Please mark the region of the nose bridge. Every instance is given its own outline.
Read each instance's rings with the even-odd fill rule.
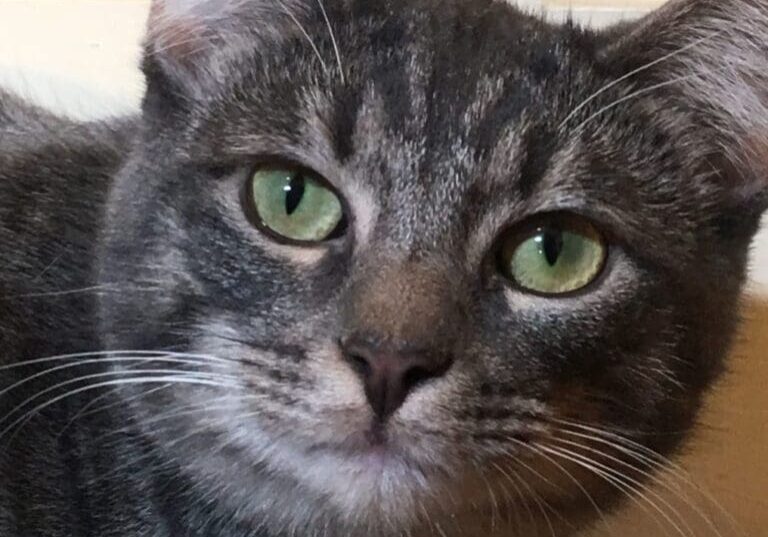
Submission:
[[[368,402],[377,418],[384,421],[401,406],[410,393],[427,381],[443,376],[450,368],[458,352],[464,306],[457,278],[451,278],[449,265],[422,260],[401,262],[379,258],[377,263],[367,270],[363,270],[347,295],[346,330],[341,343],[342,355],[361,379]]]
[[[354,284],[348,297],[347,328],[349,332],[376,340],[380,343],[409,350],[443,350],[454,344],[464,308],[458,276],[450,274],[450,268],[443,263],[428,260],[391,262],[382,259],[363,272],[363,276]]]

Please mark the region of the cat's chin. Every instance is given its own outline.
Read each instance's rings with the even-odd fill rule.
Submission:
[[[307,463],[305,467],[306,472],[303,477],[310,487],[334,499],[342,511],[350,512],[393,511],[408,512],[411,505],[436,492],[442,481],[441,470],[434,460],[426,460],[408,446],[385,436],[381,431],[367,430],[349,436],[338,443],[312,447],[306,451]]]
[[[362,535],[373,537],[408,534],[459,537],[476,537],[492,535],[524,535],[539,531],[535,521],[520,520],[513,513],[517,507],[512,500],[489,493],[489,481],[469,467],[454,467],[450,470],[439,463],[439,455],[427,460],[392,441],[379,441],[368,432],[353,436],[337,446],[324,448],[315,452],[303,478],[328,501],[329,517],[335,523],[335,534]]]
[[[364,535],[371,536],[399,534],[416,526],[420,517],[419,507],[428,504],[437,496],[438,480],[432,475],[433,469],[420,465],[419,461],[391,443],[366,442],[365,434],[361,433],[334,445],[313,446],[309,448],[295,444],[286,450],[284,445],[269,462],[268,479],[263,474],[252,485],[254,507],[266,500],[271,507],[268,512],[253,513],[253,519],[267,523],[277,533],[302,533],[308,528],[320,526],[332,529],[331,535]]]

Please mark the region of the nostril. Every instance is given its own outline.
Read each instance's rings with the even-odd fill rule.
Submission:
[[[410,391],[435,376],[433,372],[423,367],[415,366],[407,370],[403,376],[402,383],[406,391]]]
[[[450,367],[453,360],[449,355],[430,351],[410,348],[406,345],[394,346],[383,344],[376,340],[357,338],[340,340],[341,356],[352,371],[359,377],[366,397],[375,415],[382,421],[396,411],[403,403],[411,392],[431,380],[443,376]]]
[[[362,356],[353,354],[348,355],[348,360],[353,369],[363,378],[367,378],[371,376],[372,370],[371,366],[368,360]]]

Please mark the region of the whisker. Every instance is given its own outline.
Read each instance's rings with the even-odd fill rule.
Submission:
[[[658,484],[666,490],[680,498],[685,504],[695,511],[716,534],[719,537],[723,537],[721,533],[712,520],[695,503],[678,491],[677,491],[668,483],[651,472],[635,466],[628,462],[617,457],[615,457],[600,450],[581,443],[570,441],[556,437],[551,440],[571,446],[575,448],[584,450],[607,459],[613,462],[625,467]]]
[[[108,288],[108,286],[101,285],[99,286],[91,286],[67,290],[35,293],[30,293],[15,295],[6,295],[2,297],[5,299],[32,298],[64,296],[104,290]]]
[[[70,248],[66,248],[65,250],[56,255],[52,261],[46,265],[43,269],[31,282],[37,282],[59,262],[66,254],[70,253]]]
[[[512,469],[509,469],[518,477],[518,482],[526,489],[542,514],[552,537],[557,537],[555,529],[545,507],[547,505],[542,500],[539,494],[523,479]]]
[[[96,397],[77,412],[65,425],[57,435],[57,439],[61,437],[77,420],[86,416],[96,414],[108,410],[117,406],[121,406],[132,401],[169,388],[173,385],[169,383],[150,389],[132,397],[124,398],[112,403],[91,410],[98,402],[116,393],[120,389],[116,386],[100,396]]]
[[[582,493],[593,508],[600,519],[602,524],[611,532],[612,528],[609,523],[607,518],[592,495],[576,477],[552,457],[535,446],[526,443],[510,436],[509,440],[530,451],[546,460],[566,476],[579,490]]]
[[[635,450],[638,455],[642,454],[658,468],[666,469],[671,471],[678,472],[681,477],[685,478],[689,475],[682,467],[670,459],[656,452],[644,445],[618,433],[593,426],[573,421],[560,419],[550,418],[553,423],[573,427],[579,430],[588,432],[619,443],[625,446],[629,449]]]
[[[539,472],[533,467],[521,459],[517,459],[515,462],[520,466],[554,489],[556,489],[563,493],[563,488],[554,483],[549,479],[545,476]]]
[[[137,457],[135,457],[125,463],[113,466],[109,472],[98,477],[103,480],[119,475],[129,468],[142,463],[151,458],[162,449],[170,449],[208,430],[209,426],[204,425],[193,429],[188,432],[161,446],[155,446],[148,451]],[[199,408],[174,415],[167,418],[177,417],[183,415],[191,415],[208,409],[221,410],[226,410],[233,407],[233,405],[211,405],[209,400],[207,405],[202,404],[197,405]],[[243,417],[238,415],[234,419],[239,421]],[[162,466],[154,465],[155,470],[163,467]],[[123,431],[116,431],[116,435]],[[212,401],[221,400],[217,398]],[[103,440],[104,436],[99,438]],[[227,399],[225,397],[220,399]]]
[[[18,368],[37,365],[48,362],[62,361],[70,359],[81,358],[88,358],[94,356],[118,356],[125,355],[141,357],[155,357],[159,360],[165,356],[204,360],[205,361],[215,361],[223,363],[239,362],[238,360],[222,358],[209,355],[188,353],[183,353],[171,351],[125,350],[103,350],[101,351],[94,351],[56,355],[47,357],[15,362],[11,364],[0,366],[0,371],[5,371]]]
[[[510,467],[508,469],[513,475],[511,475],[498,464],[492,461],[492,464],[508,481],[514,488],[529,516],[531,526],[536,527],[537,522],[529,503],[528,500],[518,485],[522,482],[526,485],[530,493],[530,488],[514,469]],[[514,475],[517,479],[516,480],[513,476]]]
[[[176,418],[208,410],[217,410],[233,408],[245,401],[256,398],[248,395],[240,396],[225,395],[204,401],[186,405],[176,406],[172,410],[155,415],[150,418],[141,420],[140,425],[145,427],[161,423]],[[134,426],[127,426],[106,432],[96,437],[95,442],[100,442],[108,438],[122,434],[130,430]],[[229,404],[225,405],[214,405],[215,402],[222,402],[230,400]],[[143,396],[149,395],[147,392],[140,395]]]
[[[722,34],[722,30],[700,38],[678,49],[645,64],[604,85],[598,90],[585,99],[569,113],[563,121],[557,126],[560,132],[573,117],[597,97],[624,81],[643,72],[652,67],[668,60]]]
[[[486,478],[483,469],[476,465],[475,466],[478,475],[484,482],[486,486],[488,496],[491,502],[491,528],[496,528],[496,518],[500,515],[499,506],[497,500],[490,483]]]
[[[506,502],[505,505],[509,507],[509,509],[505,509],[506,515],[506,522],[507,526],[511,526],[512,524],[511,516],[514,516],[516,527],[521,527],[517,505],[517,503],[505,485],[505,482],[502,480],[498,482],[499,489],[500,488]],[[503,475],[510,484],[512,484],[511,480],[497,463],[492,462],[492,466]],[[517,491],[518,495],[519,491]]]
[[[104,285],[89,286],[80,288],[34,293],[28,293],[12,295],[5,295],[0,298],[7,299],[38,298],[50,298],[100,292],[112,291],[113,290],[123,292],[123,291],[138,292],[150,292],[157,291],[160,287],[145,287],[137,286],[131,287],[117,286],[113,284],[102,284]]]
[[[233,377],[229,378],[217,375],[183,372],[172,370],[137,370],[130,373],[144,376],[124,378],[87,385],[67,392],[43,403],[30,410],[4,428],[0,433],[0,440],[12,429],[52,405],[65,399],[84,392],[103,387],[116,386],[143,383],[163,383],[172,382],[178,384],[190,384],[203,385],[211,387],[226,388],[232,386],[213,380],[237,380]],[[14,408],[0,420],[0,424],[6,421],[13,415],[35,400],[46,394],[66,386],[87,380],[92,380],[122,374],[115,372],[110,372],[84,376],[79,378],[60,383],[36,394]]]
[[[206,363],[198,360],[167,357],[154,357],[150,358],[144,357],[135,357],[127,356],[116,358],[102,358],[81,360],[77,362],[53,367],[44,370],[29,376],[0,391],[0,398],[11,391],[37,379],[57,372],[84,366],[105,363],[137,362],[141,363],[164,362],[177,364],[196,365],[201,365]]]
[[[560,432],[566,432],[572,436],[581,437],[612,446],[618,450],[626,450],[628,456],[636,458],[654,468],[668,474],[692,488],[702,495],[724,516],[728,519],[731,526],[739,534],[744,535],[743,530],[739,529],[735,519],[711,493],[692,480],[689,473],[680,465],[645,446],[614,432],[568,420],[556,419],[550,419],[554,422],[596,435],[595,437],[559,427]]]
[[[662,516],[666,522],[676,530],[681,536],[694,535],[690,527],[682,520],[688,531],[687,533],[673,520],[669,513],[646,495],[641,488],[632,485],[633,480],[627,476],[593,460],[563,448],[538,444],[538,447],[553,455],[558,456],[594,473],[626,494],[630,500],[647,512],[645,505],[640,500],[640,498]],[[665,501],[664,503],[678,519],[682,519],[678,512]]]
[[[611,102],[589,116],[578,125],[573,132],[581,132],[587,124],[609,110],[623,103],[665,87],[683,82],[689,79],[694,78],[699,75],[686,75],[674,79],[654,84],[650,86],[644,87]]]
[[[292,20],[299,29],[310,45],[321,64],[325,73],[328,73],[329,69],[316,44],[306,29],[297,18],[293,12],[291,12],[282,0],[277,0],[281,8]]]
[[[321,10],[327,26],[330,36],[334,50],[336,58],[340,73],[342,84],[346,84],[346,80],[339,47],[329,18],[324,5],[323,0],[317,0],[318,3]]]
[[[79,418],[92,414],[88,412],[101,401],[116,393],[118,389],[116,388],[111,388],[104,393],[93,398],[90,402],[86,404],[78,411],[73,416],[56,435],[56,440],[60,439],[66,432]],[[101,409],[107,409],[115,406],[115,402],[111,404],[101,407]],[[94,413],[98,413],[98,410]]]
[[[668,529],[659,518],[657,514],[658,508],[654,505],[656,509],[652,510],[637,499],[633,489],[625,484],[621,481],[606,474],[595,468],[591,465],[581,462],[561,453],[555,451],[551,451],[552,454],[571,462],[597,476],[626,496],[630,501],[638,506],[644,513],[648,514],[663,531],[665,535],[669,535]]]

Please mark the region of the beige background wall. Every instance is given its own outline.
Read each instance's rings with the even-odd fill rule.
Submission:
[[[136,109],[143,88],[137,68],[140,41],[147,9],[147,0],[0,0],[0,85],[9,85],[49,106],[80,117],[98,117]],[[764,389],[768,382],[768,303],[754,298],[746,309],[747,320],[739,347],[734,353],[732,373],[715,394],[702,420],[702,428],[688,455],[680,461],[703,491],[689,485],[676,484],[679,494],[668,493],[662,485],[645,495],[669,511],[668,505],[678,509],[691,527],[690,533],[683,525],[684,534],[699,537],[718,536],[716,532],[704,523],[699,510],[714,520],[722,536],[768,537],[768,390]],[[552,17],[560,17],[570,8],[578,19],[597,24],[637,15],[658,1],[652,0],[590,0],[586,2],[563,0],[524,0],[527,6],[535,10],[546,9]],[[612,521],[612,527],[595,533],[601,537],[652,537],[676,534],[671,526],[661,530],[645,505],[628,509]],[[768,300],[768,237],[767,233],[759,238],[753,258],[754,289]],[[687,498],[696,508],[691,508],[680,497]],[[734,526],[723,512],[729,513],[735,520]],[[723,506],[720,510],[707,494]]]

